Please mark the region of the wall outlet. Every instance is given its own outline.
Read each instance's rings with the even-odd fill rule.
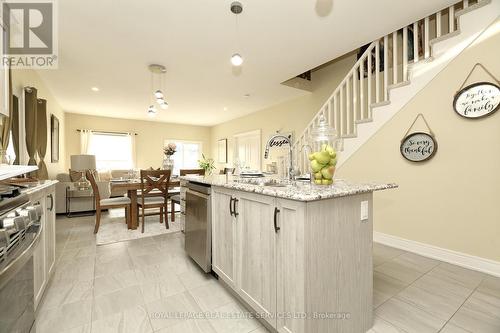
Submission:
[[[369,210],[368,201],[363,201],[361,202],[360,213],[360,220],[363,222],[367,222],[369,217]]]

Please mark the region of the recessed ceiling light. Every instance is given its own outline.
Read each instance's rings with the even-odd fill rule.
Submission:
[[[243,95],[244,98],[246,98],[250,97],[250,94],[246,93],[248,94]]]
[[[229,109],[226,107],[224,107],[223,110],[226,111]]]
[[[98,92],[99,90],[99,88],[97,87],[92,87],[91,90],[95,92]]]

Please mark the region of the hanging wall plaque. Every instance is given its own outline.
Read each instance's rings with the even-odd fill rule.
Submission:
[[[492,114],[500,108],[500,83],[493,74],[486,69],[482,64],[476,63],[462,84],[455,96],[453,103],[453,107],[456,113],[462,117],[474,119],[481,118]],[[496,83],[486,82],[480,82],[469,85],[464,88],[465,84],[476,67],[480,67],[490,76],[494,79]]]
[[[432,158],[435,154],[437,150],[437,143],[433,133],[422,114],[418,114],[414,121],[406,133],[403,139],[401,140],[400,151],[403,157],[409,161],[414,162],[421,162],[426,161]],[[414,132],[410,134],[409,133],[411,129],[419,117],[421,116],[429,130],[429,133],[421,132]]]
[[[455,96],[453,105],[456,113],[465,118],[479,118],[487,116],[497,111],[500,107],[500,87],[492,83],[486,82],[480,82],[468,86],[458,92]]]

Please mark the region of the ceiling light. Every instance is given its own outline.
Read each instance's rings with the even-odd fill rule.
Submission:
[[[226,111],[229,109],[226,107],[224,107],[223,110]]]
[[[157,90],[154,92],[154,96],[158,99],[163,99],[164,97],[164,96],[161,90]]]
[[[230,9],[233,14],[234,14],[235,18],[235,26],[236,46],[236,50],[238,50],[238,15],[242,14],[243,8],[243,7],[241,3],[237,1],[235,1],[231,3]],[[237,67],[242,65],[243,61],[243,57],[238,53],[234,53],[231,57],[231,61],[232,65]]]
[[[236,53],[231,56],[231,62],[233,66],[241,66],[243,62],[243,59],[241,55],[237,53]]]
[[[97,87],[92,87],[91,90],[95,92],[98,92],[99,90],[99,88]]]
[[[246,93],[248,94],[243,95],[244,98],[249,98],[250,96],[250,94]]]
[[[159,105],[165,104],[167,102],[162,98],[157,98],[156,101]]]
[[[151,105],[148,109],[147,113],[149,117],[155,117],[157,112],[156,107],[155,109],[154,105]]]
[[[160,105],[160,108],[164,110],[168,109],[168,104],[165,100],[164,103]]]

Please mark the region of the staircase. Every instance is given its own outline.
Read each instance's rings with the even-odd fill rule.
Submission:
[[[295,163],[303,173],[307,172],[309,163],[305,149],[308,144],[311,131],[323,117],[336,130],[341,140],[338,168],[351,156],[400,110],[443,69],[500,16],[500,0],[463,0],[458,3],[400,29],[372,42],[295,142],[293,146],[293,152],[296,159]]]

